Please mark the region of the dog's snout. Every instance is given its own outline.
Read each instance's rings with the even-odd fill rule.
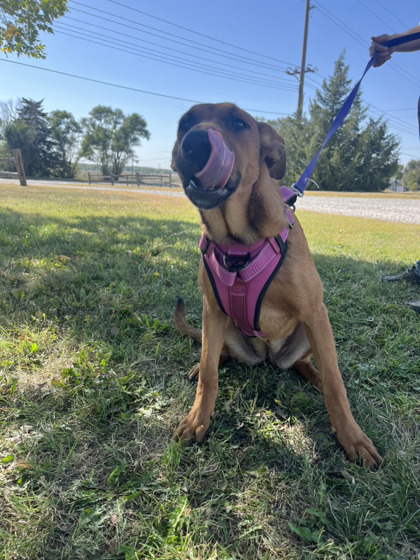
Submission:
[[[208,132],[204,130],[195,130],[187,134],[182,141],[181,148],[183,156],[194,164],[198,170],[202,169],[206,164],[209,159],[211,152],[211,145],[208,136]]]

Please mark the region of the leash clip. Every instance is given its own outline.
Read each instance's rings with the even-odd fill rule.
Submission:
[[[294,183],[289,187],[298,197],[303,198],[304,194],[304,192],[299,190],[296,186],[296,183]]]

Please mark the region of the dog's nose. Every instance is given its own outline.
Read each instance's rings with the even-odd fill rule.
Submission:
[[[204,130],[196,130],[188,133],[184,138],[181,145],[181,148],[183,156],[196,166],[197,170],[201,170],[206,164],[209,159],[211,152],[211,145],[208,136],[208,132]]]

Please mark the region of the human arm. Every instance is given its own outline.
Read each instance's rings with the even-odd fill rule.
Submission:
[[[414,33],[420,32],[420,24],[407,31],[402,33],[391,35],[384,34],[376,37],[372,37],[372,42],[369,51],[371,57],[377,53],[377,57],[374,63],[374,66],[380,66],[390,59],[392,54],[395,52],[411,52],[420,50],[420,39],[416,39],[404,44],[391,47],[385,47],[382,43],[391,39],[402,37]]]

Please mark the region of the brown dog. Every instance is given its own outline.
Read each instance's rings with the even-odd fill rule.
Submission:
[[[293,367],[311,383],[322,391],[332,427],[350,460],[362,459],[369,467],[375,467],[382,460],[370,439],[364,434],[352,416],[337,361],[334,338],[323,299],[323,289],[299,221],[295,218],[287,239],[287,254],[264,294],[259,312],[259,328],[264,336],[248,337],[237,327],[236,322],[222,311],[215,295],[209,275],[202,261],[199,270],[199,283],[203,293],[203,333],[187,324],[184,318],[183,303],[179,301],[174,321],[179,331],[203,341],[200,363],[191,372],[190,377],[198,376],[197,392],[192,408],[175,432],[175,438],[185,442],[202,440],[209,426],[218,390],[218,366],[229,357],[254,365],[266,360],[283,369]],[[261,240],[275,237],[289,225],[288,213],[276,180],[283,178],[286,159],[284,141],[270,125],[257,122],[248,114],[232,103],[195,105],[180,119],[177,138],[173,151],[172,167],[180,176],[187,195],[200,212],[203,231],[209,240],[222,246],[237,244],[251,246]],[[310,363],[313,354],[319,373]]]

